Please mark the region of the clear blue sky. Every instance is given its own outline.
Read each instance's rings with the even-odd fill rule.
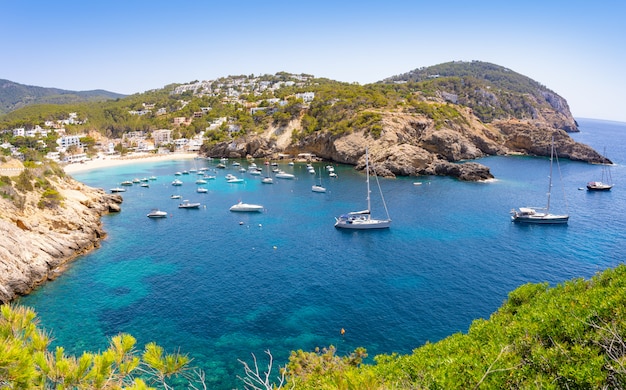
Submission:
[[[346,82],[370,83],[417,68],[455,60],[478,60],[498,64],[536,80],[564,97],[575,117],[626,121],[626,2],[577,0],[475,1],[451,0],[443,2],[414,0],[358,1],[295,1],[291,0],[239,1],[165,1],[159,0],[57,1],[0,0],[0,40],[1,44],[0,77],[23,84],[72,90],[102,89],[125,94],[137,93],[175,83],[213,79],[227,75],[273,74],[277,72],[304,73]]]

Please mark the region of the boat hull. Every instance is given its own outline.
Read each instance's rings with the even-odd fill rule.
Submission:
[[[381,220],[368,218],[352,217],[346,218],[338,218],[334,226],[337,228],[346,229],[359,230],[382,229],[389,228],[391,224],[391,220]]]
[[[592,191],[607,191],[611,190],[612,186],[613,185],[603,183],[601,182],[591,182],[587,184],[587,190]]]
[[[243,203],[239,203],[237,204],[232,206],[229,210],[233,212],[260,212],[263,210],[263,206],[261,205],[247,204]]]
[[[513,222],[519,223],[530,224],[567,224],[569,219],[568,215],[542,214],[527,215],[513,214],[511,217]]]

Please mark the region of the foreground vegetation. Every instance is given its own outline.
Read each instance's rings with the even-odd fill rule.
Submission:
[[[336,356],[333,346],[311,352],[293,351],[286,367],[274,369],[269,351],[269,364],[260,370],[256,358],[250,365],[242,361],[242,386],[249,389],[293,388],[300,389],[492,389],[509,388],[587,389],[626,388],[626,266],[622,265],[598,274],[589,280],[575,279],[550,288],[547,284],[527,284],[511,292],[504,305],[487,320],[481,319],[474,321],[467,334],[456,334],[436,343],[429,343],[406,355],[379,355],[374,358],[375,364],[363,364],[366,350],[360,347],[347,357]],[[162,388],[204,388],[203,373],[192,368],[187,356],[179,354],[167,355],[157,344],[149,343],[141,353],[135,347],[135,339],[128,335],[119,335],[112,338],[108,349],[100,353],[85,353],[79,357],[68,356],[61,347],[48,351],[50,336],[38,328],[35,313],[26,308],[6,305],[1,308],[0,329],[0,388],[42,389],[46,388],[145,389],[151,386]]]

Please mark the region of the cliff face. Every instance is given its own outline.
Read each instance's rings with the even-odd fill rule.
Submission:
[[[363,130],[337,135],[320,131],[295,141],[291,137],[293,131],[301,128],[298,119],[283,127],[271,127],[263,133],[218,144],[204,152],[209,156],[216,157],[243,158],[249,156],[261,158],[278,158],[279,153],[296,156],[300,153],[311,153],[325,160],[363,167],[365,147],[369,147],[371,159],[379,175],[390,176],[408,176],[433,175],[450,176],[469,181],[478,181],[493,178],[488,168],[480,164],[466,161],[490,155],[524,154],[542,156],[549,156],[551,139],[554,134],[557,151],[560,157],[595,163],[611,163],[589,146],[574,142],[566,131],[574,121],[567,116],[548,110],[542,114],[543,119],[523,120],[514,119],[500,120],[485,124],[474,115],[471,108],[459,106],[460,118],[437,124],[427,116],[403,111],[378,111],[382,118],[380,135],[374,137],[369,131]],[[562,128],[554,128],[555,123],[560,123]]]
[[[68,262],[98,246],[101,239],[105,237],[100,218],[103,214],[119,211],[122,198],[118,195],[107,194],[102,190],[91,188],[68,177],[47,176],[48,183],[61,195],[61,204],[56,207],[38,207],[43,190],[21,191],[11,187],[9,193],[4,186],[4,197],[0,199],[0,273],[0,302],[8,302],[20,295],[27,294],[34,288],[49,279],[54,279]]]

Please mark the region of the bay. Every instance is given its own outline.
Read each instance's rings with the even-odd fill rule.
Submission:
[[[468,329],[473,319],[486,318],[502,304],[510,291],[525,283],[547,282],[553,285],[573,278],[586,277],[622,262],[626,254],[625,224],[626,200],[624,187],[626,152],[626,123],[578,119],[581,131],[571,137],[589,145],[616,162],[610,169],[616,187],[605,193],[581,191],[587,181],[600,179],[602,166],[560,159],[559,165],[566,196],[561,195],[556,175],[552,201],[555,213],[566,204],[571,221],[566,226],[525,226],[511,223],[509,212],[514,207],[545,204],[549,165],[548,158],[520,157],[489,157],[478,160],[489,167],[497,180],[487,183],[468,183],[441,177],[379,179],[393,222],[389,231],[344,231],[333,228],[335,215],[365,208],[365,176],[350,166],[335,165],[338,178],[322,177],[328,193],[312,193],[317,175],[308,174],[304,164],[279,166],[296,175],[296,180],[274,179],[275,185],[262,184],[260,177],[238,172],[229,161],[227,170],[215,170],[217,178],[206,183],[207,193],[196,193],[196,174],[173,176],[176,171],[214,167],[219,161],[193,160],[146,163],[75,174],[75,179],[107,190],[128,179],[157,176],[148,189],[133,185],[123,195],[122,213],[104,216],[103,223],[108,235],[99,249],[76,260],[62,276],[17,302],[35,308],[43,327],[52,331],[54,343],[75,354],[106,349],[108,338],[122,332],[134,335],[140,347],[153,340],[171,352],[180,350],[194,359],[194,364],[206,371],[211,389],[242,387],[236,376],[244,374],[238,359],[249,360],[251,352],[260,357],[269,349],[279,365],[286,364],[290,351],[335,345],[341,355],[363,345],[371,356],[382,353],[409,353],[416,347]],[[239,201],[264,205],[263,213],[232,213],[228,208]],[[176,193],[203,206],[197,210],[179,209],[170,195]],[[376,189],[372,194],[373,215],[385,216]],[[167,211],[169,217],[155,220],[145,217],[152,207]],[[223,177],[228,172],[244,178],[246,183],[228,184]],[[176,176],[185,182],[180,188],[170,185]]]

